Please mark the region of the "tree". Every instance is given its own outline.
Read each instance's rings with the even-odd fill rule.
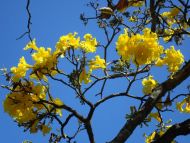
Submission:
[[[123,143],[132,135],[138,126],[144,127],[154,123],[156,128],[153,132],[145,136],[145,143],[164,143],[175,142],[176,137],[182,135],[188,135],[190,132],[190,119],[184,119],[182,122],[174,123],[164,116],[172,111],[176,113],[180,112],[186,114],[190,113],[190,92],[188,83],[183,91],[177,92],[174,91],[179,85],[187,80],[190,74],[190,64],[189,57],[185,57],[180,50],[173,46],[175,41],[177,47],[182,44],[189,34],[190,21],[188,16],[190,7],[189,0],[185,1],[181,0],[176,1],[166,0],[121,0],[117,1],[107,0],[106,5],[99,2],[91,2],[87,5],[94,10],[95,14],[92,18],[85,14],[81,14],[80,18],[86,26],[91,21],[97,24],[98,28],[103,31],[105,38],[100,41],[87,32],[82,38],[76,33],[71,33],[61,36],[57,42],[54,49],[41,47],[37,44],[36,40],[31,38],[31,14],[29,10],[30,1],[28,0],[26,8],[29,16],[27,25],[28,31],[19,37],[19,39],[28,34],[30,42],[25,46],[24,50],[29,50],[33,62],[28,63],[23,55],[20,59],[18,65],[11,68],[10,70],[2,69],[3,74],[7,80],[7,84],[1,86],[9,91],[3,103],[4,109],[17,123],[19,127],[23,127],[25,131],[32,133],[40,131],[45,135],[50,135],[49,142],[75,142],[75,137],[85,130],[90,142],[94,143],[96,139],[94,134],[93,119],[95,112],[104,104],[117,98],[124,97],[131,110],[126,113],[125,123],[116,135],[106,141],[113,143]],[[63,87],[64,94],[69,94],[76,104],[80,101],[80,105],[76,108],[62,100],[62,96],[57,96],[53,94],[54,85],[60,83]],[[123,86],[116,92],[110,85],[112,80],[122,82]],[[70,136],[68,127],[75,127],[69,123],[75,121],[76,131]],[[163,71],[163,79],[159,79],[159,74],[155,70]],[[58,124],[59,131],[54,131],[54,124]],[[142,82],[142,92],[136,91]],[[79,108],[85,109],[85,112],[80,113]],[[131,105],[128,100],[134,100]],[[153,122],[154,118],[158,122]],[[167,48],[169,44],[171,48]],[[67,64],[67,68],[63,67]],[[99,126],[103,126],[102,122]],[[167,67],[167,70],[163,67]]]

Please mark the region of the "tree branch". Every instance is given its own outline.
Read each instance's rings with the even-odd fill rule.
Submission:
[[[151,143],[170,143],[178,136],[182,135],[186,135],[190,134],[190,119],[185,120],[184,122],[178,123],[169,128],[161,137]]]
[[[90,143],[95,143],[93,132],[90,121],[86,123],[85,124],[85,128],[86,128],[89,139]]]
[[[169,79],[164,82],[154,89],[153,93],[152,94],[144,104],[140,110],[134,114],[132,118],[127,121],[116,136],[110,143],[124,143],[130,136],[138,125],[141,124],[151,111],[154,107],[158,100],[165,95],[165,93],[173,89],[190,76],[190,61],[188,61],[184,67],[174,75],[172,79]]]
[[[150,0],[150,11],[152,19],[151,21],[152,23],[151,27],[151,31],[154,32],[156,31],[156,27],[157,21],[156,23],[157,18],[155,12],[155,8],[156,10],[155,5],[155,0]]]
[[[30,0],[27,0],[26,10],[28,15],[27,27],[27,31],[22,34],[21,36],[16,39],[17,40],[21,39],[22,38],[27,34],[29,39],[31,40],[29,41],[32,41],[31,32],[31,23],[32,25],[31,18],[31,14],[29,8],[30,4]]]

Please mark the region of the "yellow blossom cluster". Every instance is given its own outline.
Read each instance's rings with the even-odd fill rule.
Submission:
[[[20,124],[25,123],[29,123],[32,125],[28,128],[30,129],[30,133],[35,133],[39,130],[41,130],[43,134],[44,135],[50,132],[51,128],[50,126],[40,122],[39,114],[43,114],[50,111],[54,112],[60,116],[62,116],[62,113],[61,108],[56,108],[54,107],[63,105],[63,102],[58,98],[52,99],[51,103],[53,103],[55,106],[47,103],[40,103],[45,100],[46,100],[46,93],[47,91],[45,86],[40,84],[36,84],[36,86],[33,82],[29,81],[26,81],[28,82],[22,82],[14,88],[12,89],[13,91],[7,95],[6,99],[3,103],[4,107],[4,111],[6,112],[12,117]]]
[[[124,34],[121,34],[118,39],[116,43],[116,48],[118,53],[122,58],[125,61],[130,62],[131,59],[137,66],[147,64],[156,63],[157,66],[161,66],[166,65],[168,66],[168,71],[172,73],[172,74],[179,70],[180,67],[184,61],[184,57],[180,50],[175,50],[174,46],[172,46],[164,51],[163,47],[158,43],[158,38],[156,33],[152,33],[149,28],[145,28],[143,32],[145,33],[142,35],[138,34],[129,36],[127,31],[126,28]],[[164,58],[161,56],[165,54]]]
[[[29,69],[31,66],[32,65],[27,64],[27,63],[24,57],[21,57],[18,64],[18,67],[13,67],[12,66],[11,71],[14,75],[12,78],[12,80],[15,82],[17,82],[21,79],[19,78],[25,77],[26,73]]]
[[[142,81],[143,89],[143,93],[146,95],[151,94],[153,89],[158,85],[157,80],[156,82],[153,78],[153,76],[149,76],[148,78],[144,78]]]
[[[75,32],[74,34],[70,33],[66,35],[61,36],[59,40],[56,45],[56,50],[62,53],[66,53],[64,52],[70,48],[74,48],[75,49],[79,47],[80,37],[76,37],[77,33]]]
[[[190,113],[190,96],[185,98],[180,102],[179,101],[176,105],[176,107],[180,112],[189,113]]]
[[[93,59],[89,62],[89,66],[90,70],[101,69],[105,69],[106,67],[105,60],[100,58],[101,57],[97,55],[96,57],[95,55],[95,59]]]
[[[171,26],[176,23],[175,17],[180,13],[180,9],[175,7],[173,8],[171,8],[170,11],[166,12],[164,12],[160,15],[163,17],[164,17],[169,25],[170,26]]]
[[[45,74],[55,75],[57,73],[55,69],[57,63],[57,59],[58,55],[57,52],[51,52],[51,48],[47,48],[41,47],[38,48],[35,41],[31,41],[33,42],[29,42],[24,49],[25,50],[31,49],[30,48],[34,50],[34,53],[31,55],[33,60],[35,61],[34,65],[32,66],[33,70],[33,74],[31,74],[31,78],[38,79],[36,80],[42,79],[47,80]]]
[[[161,15],[163,19],[161,19],[165,21],[163,22],[167,22],[168,26],[168,28],[165,28],[164,31],[163,40],[166,42],[168,42],[171,38],[174,33],[181,33],[179,32],[183,31],[183,29],[187,30],[189,27],[189,25],[181,19],[179,15],[180,15],[180,9],[182,9],[182,6],[178,6],[180,7],[175,7],[170,9],[170,11],[163,12]]]
[[[14,90],[14,91],[7,95],[7,96],[4,102],[4,108],[5,112],[6,112],[20,123],[26,122],[36,118],[37,113],[44,109],[44,106],[41,105],[36,103],[41,99],[45,99],[46,97],[46,91],[44,86],[39,84],[35,85],[31,82],[25,82],[27,83],[22,83],[22,87],[18,85]]]
[[[168,67],[169,72],[174,73],[179,70],[180,67],[184,61],[184,57],[182,53],[181,54],[180,50],[175,50],[174,46],[171,46],[170,49],[166,49],[165,52],[165,57],[162,57],[164,58],[158,60],[156,64],[158,66],[167,65]]]
[[[151,30],[147,28],[146,28],[142,31],[145,33],[141,35],[139,34],[129,36],[126,28],[124,34],[121,34],[118,39],[116,43],[116,48],[118,53],[122,58],[123,60],[128,61],[132,60],[136,65],[140,65],[149,64],[156,61],[160,56],[163,52],[163,48],[158,42],[158,38],[156,33],[151,32]]]
[[[85,34],[84,36],[84,40],[80,41],[80,37],[76,37],[77,33],[75,32],[74,34],[70,33],[67,35],[61,36],[59,40],[56,45],[56,50],[61,53],[64,54],[66,51],[67,50],[71,48],[77,49],[80,48],[86,52],[87,53],[91,52],[95,52],[96,50],[97,42],[96,38],[93,38],[91,34]]]
[[[43,80],[47,81],[47,79],[46,75],[50,75],[53,76],[57,74],[56,66],[58,63],[58,59],[60,56],[65,54],[65,52],[71,48],[75,49],[82,48],[80,49],[87,53],[96,51],[96,47],[98,43],[97,44],[96,38],[93,38],[91,34],[85,34],[84,36],[84,40],[80,41],[80,37],[76,37],[78,33],[74,32],[76,33],[70,33],[66,35],[60,37],[60,38],[56,45],[56,50],[54,51],[53,52],[51,48],[38,47],[36,44],[36,40],[35,39],[31,41],[25,46],[24,50],[32,49],[34,51],[31,55],[35,63],[32,65],[27,64],[24,57],[21,58],[19,62],[18,67],[13,67],[12,66],[11,71],[13,74],[12,81],[17,82],[22,78],[26,76],[26,72],[30,69],[32,69],[32,71],[30,75],[30,78],[35,78],[33,79],[39,80],[43,79]]]
[[[84,39],[85,40],[81,41],[80,45],[83,50],[88,53],[91,52],[92,52],[92,53],[96,51],[97,42],[95,38],[93,38],[91,34],[86,34],[84,35]]]

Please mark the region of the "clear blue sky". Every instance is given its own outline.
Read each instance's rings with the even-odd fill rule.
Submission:
[[[93,15],[91,9],[85,6],[88,0],[58,0],[54,1],[40,0],[31,0],[30,10],[32,15],[31,36],[36,39],[38,45],[48,47],[54,48],[55,44],[61,35],[77,31],[81,37],[86,33],[90,33],[98,39],[96,40],[103,42],[105,38],[100,30],[95,25],[92,20],[86,28],[79,19],[80,13],[84,12],[88,15]],[[29,40],[27,36],[26,36],[19,40],[16,40],[20,35],[26,31],[27,22],[26,1],[24,0],[1,0],[0,9],[0,41],[1,45],[0,60],[0,68],[9,68],[17,64],[19,59],[22,55],[27,55],[29,54],[22,49]],[[125,122],[125,115],[129,110],[129,105],[139,104],[133,100],[120,97],[108,102],[99,107],[96,112],[92,121],[92,126],[94,130],[96,143],[102,143],[108,141],[113,138]],[[44,137],[41,133],[35,134],[31,134],[28,132],[23,133],[23,128],[19,128],[13,120],[5,113],[1,103],[0,110],[0,142],[13,143],[21,143],[24,139],[30,140],[34,143],[42,143],[48,142],[48,135]],[[71,92],[64,89],[59,85],[55,83],[53,88],[55,88],[54,94],[62,98],[66,103],[70,104],[81,113],[85,114],[88,109],[84,107],[78,108],[79,103],[74,97]],[[148,134],[154,130],[154,125],[148,128],[146,127],[142,129],[138,127],[128,141],[130,143],[137,143],[144,142],[143,133],[147,133]],[[124,80],[116,80],[110,83],[107,87],[106,95],[113,91],[115,92],[124,89]],[[190,116],[183,114],[177,113],[173,113],[164,115],[164,119],[174,118],[174,123],[187,119]],[[186,57],[186,60],[190,58],[189,42],[187,39],[181,47],[181,50]],[[77,137],[78,143],[88,143],[88,139],[85,131]],[[158,69],[154,69],[154,75],[157,80],[161,82],[168,76],[160,74],[156,76],[160,72]],[[190,79],[180,86],[174,93],[174,95],[184,91],[184,86],[186,86]],[[189,143],[190,137],[179,137],[178,139],[179,143]],[[134,88],[135,90],[134,94],[141,94],[141,84],[137,84]],[[0,102],[2,103],[7,91],[0,89]],[[4,78],[0,77],[0,84],[5,84]],[[73,131],[75,126],[72,122],[69,130]],[[110,48],[115,52],[115,46],[113,42]],[[30,61],[30,57],[26,56],[27,61]],[[68,65],[64,65],[66,69]]]

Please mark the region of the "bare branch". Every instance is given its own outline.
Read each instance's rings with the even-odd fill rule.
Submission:
[[[27,0],[26,10],[28,15],[27,27],[27,31],[22,34],[21,36],[16,39],[17,40],[21,39],[22,38],[26,35],[28,35],[28,37],[30,40],[31,41],[32,41],[31,32],[31,23],[32,25],[31,19],[31,15],[29,7],[30,5],[30,0]]]

